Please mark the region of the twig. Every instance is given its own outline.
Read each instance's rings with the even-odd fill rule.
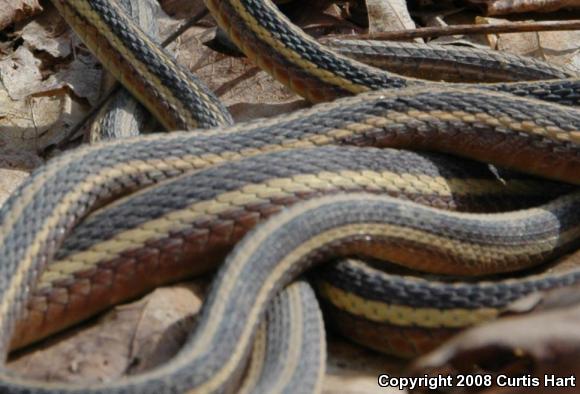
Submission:
[[[161,44],[164,48],[174,41],[183,34],[187,30],[192,27],[209,13],[209,9],[205,8],[204,9],[192,17],[182,25],[174,32],[167,37]]]
[[[482,34],[505,33],[548,31],[580,30],[580,20],[572,20],[568,21],[551,21],[529,22],[510,22],[492,25],[487,24],[483,25],[455,25],[440,27],[424,27],[411,30],[384,32],[379,32],[371,34],[355,35],[332,35],[333,38],[350,39],[355,38],[359,39],[390,40],[400,40],[416,38],[436,37],[463,34]]]

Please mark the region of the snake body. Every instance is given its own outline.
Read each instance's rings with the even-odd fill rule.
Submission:
[[[454,82],[485,82],[526,81],[537,80],[574,78],[574,74],[568,70],[532,58],[496,51],[483,50],[474,48],[448,45],[423,44],[411,42],[397,42],[326,38],[319,41],[332,48],[331,49],[356,60],[390,72],[410,77],[439,81]]]
[[[57,282],[64,271],[45,269],[73,228],[94,210],[139,190],[132,198],[150,198],[146,186],[171,187],[190,172],[252,159],[264,154],[288,154],[288,160],[298,160],[307,148],[329,145],[346,145],[409,148],[451,153],[564,182],[580,185],[580,112],[575,108],[527,98],[534,97],[569,105],[578,104],[578,79],[486,85],[476,89],[462,85],[430,84],[376,70],[328,50],[291,25],[269,1],[245,0],[206,1],[213,15],[237,45],[263,68],[313,102],[363,92],[357,95],[284,116],[227,127],[231,121],[225,109],[209,91],[180,68],[127,18],[117,6],[103,0],[54,0],[59,10],[87,43],[168,128],[218,127],[213,130],[142,137],[81,148],[63,155],[36,171],[0,211],[0,248],[3,252],[2,279],[0,283],[0,343],[5,354],[10,347],[10,338],[29,301],[29,289]],[[114,383],[68,386],[61,384],[29,381],[3,368],[0,372],[0,390],[11,392],[71,392],[152,393],[187,391],[211,392],[229,390],[240,375],[262,316],[274,294],[310,266],[332,257],[359,255],[391,260],[416,269],[445,273],[482,274],[533,266],[578,247],[578,196],[576,192],[539,207],[510,214],[480,215],[448,212],[407,201],[359,194],[312,199],[268,220],[238,245],[220,274],[203,311],[199,326],[182,351],[169,363],[147,373]],[[138,222],[112,250],[103,238],[78,261],[96,264],[114,255],[134,251],[134,245],[148,241],[172,225],[196,218],[194,210],[184,208],[185,198],[177,199],[181,207],[169,206],[165,214],[170,220],[139,228]],[[516,285],[490,284],[489,288],[504,295],[513,290],[513,299],[532,291],[577,282],[574,272],[560,280],[553,275],[524,279]],[[222,190],[221,199],[209,195],[199,210],[205,220],[224,206],[245,205],[231,190]],[[349,180],[339,191],[367,191],[368,185],[352,168],[334,179]],[[245,387],[271,387],[272,381],[255,382],[268,370],[255,367]],[[319,291],[332,301],[341,299],[339,279]],[[453,289],[418,281],[416,287],[423,289],[453,293]],[[353,321],[357,311],[336,302],[332,305]],[[502,303],[491,304],[484,291],[482,305],[494,311],[502,308]],[[311,173],[302,182],[315,191],[318,178]],[[87,274],[81,263],[67,267],[69,273]],[[415,183],[403,175],[399,195]],[[120,201],[102,211],[111,212],[131,203]],[[72,249],[91,247],[82,236]],[[406,304],[405,316],[411,322],[414,308]],[[466,306],[460,315],[478,316]],[[284,381],[292,382],[293,371],[286,371]],[[98,223],[99,212],[86,222]],[[301,183],[287,180],[290,190]],[[175,244],[166,244],[170,252],[176,252]],[[372,274],[373,280],[386,281],[384,277]],[[397,351],[397,346],[374,346]],[[427,255],[431,264],[416,258]],[[253,360],[254,367],[268,356]],[[358,298],[372,302],[369,294]]]
[[[123,10],[121,5],[104,0],[78,1],[54,0],[53,3],[65,19],[75,30],[80,37],[100,58],[111,73],[132,92],[168,130],[202,128],[231,124],[233,119],[217,98],[203,83],[175,61],[173,57],[160,47],[146,34],[137,25]]]
[[[92,143],[99,141],[117,138],[122,138],[139,135],[149,117],[148,112],[144,106],[126,89],[123,89],[112,96],[94,118],[91,124],[86,140]],[[153,39],[159,41],[158,29],[157,22],[154,16],[154,4],[151,0],[141,1],[122,0],[119,3],[130,17],[138,23],[143,32]],[[103,85],[114,85],[116,80],[108,73],[103,80]],[[106,90],[106,87],[100,90]]]
[[[406,96],[401,93],[376,92],[341,100],[268,121],[261,121],[212,132],[157,135],[107,143],[79,149],[59,157],[33,174],[20,191],[7,202],[0,217],[3,228],[2,246],[6,252],[4,271],[11,280],[2,290],[2,307],[7,318],[2,321],[3,340],[8,341],[8,335],[27,302],[25,288],[28,281],[36,283],[47,254],[51,254],[74,225],[91,210],[109,200],[141,187],[153,184],[194,169],[208,168],[218,163],[254,156],[263,152],[336,143],[385,144],[402,136],[415,143],[429,141],[428,128],[418,127],[415,118],[402,116],[395,110]],[[521,132],[512,135],[505,132],[501,124],[491,129],[491,135],[518,140],[523,139],[519,144],[500,144],[506,148],[523,146],[543,152],[544,147],[557,143],[559,160],[566,160],[565,152],[569,152],[573,158],[560,167],[553,165],[549,169],[570,169],[553,174],[578,183],[578,171],[573,171],[577,148],[569,138],[540,138],[547,143],[528,143],[537,140],[538,134]],[[415,104],[425,108],[426,104],[457,106],[474,110],[473,102],[480,102],[491,95],[494,99],[494,110],[501,108],[501,95],[464,91],[453,92],[449,90],[439,92],[431,90],[406,92]],[[183,374],[174,364],[168,364],[152,374],[118,383],[118,392],[127,392],[145,390],[140,381],[156,393],[164,386],[170,391],[174,385],[190,385],[174,377]],[[444,134],[447,126],[452,124],[452,132],[455,137],[482,135],[481,125],[472,123],[470,117],[462,122],[454,118],[450,123],[434,122],[441,127],[432,131],[438,135]],[[580,123],[580,116],[570,109],[557,113],[558,106],[549,103],[544,119],[559,119],[566,114],[566,128]],[[33,383],[2,375],[2,380],[15,391],[17,386],[28,387]],[[514,102],[535,105],[533,101],[509,98],[509,111],[513,117]],[[482,144],[486,141],[496,148],[498,139],[486,138]],[[539,229],[558,229],[543,222]],[[574,247],[574,237],[561,246]],[[159,374],[170,376],[173,383],[159,378]],[[522,111],[521,117],[534,112],[529,108]],[[493,158],[501,157],[501,150],[493,151]],[[94,390],[115,390],[115,385]],[[184,368],[192,372],[189,358]],[[554,236],[545,236],[547,246]],[[531,260],[536,264],[542,252]],[[564,251],[559,247],[548,254]],[[481,233],[472,237],[481,240]],[[459,219],[458,227],[466,223]],[[578,223],[570,216],[571,223]],[[524,265],[531,263],[524,258]],[[359,119],[359,123],[353,123],[353,119]]]
[[[13,342],[13,347],[18,347],[68,326],[120,301],[134,297],[160,284],[185,278],[214,268],[241,237],[258,223],[287,206],[323,195],[354,191],[387,194],[447,210],[476,211],[510,210],[540,203],[575,189],[567,185],[507,174],[498,179],[483,165],[466,161],[454,161],[444,157],[383,149],[328,146],[305,150],[273,152],[211,167],[202,171],[185,175],[117,202],[93,214],[77,226],[61,247],[39,280],[28,307],[28,317],[19,324],[17,342]]]
[[[219,25],[236,45],[245,55],[288,87],[313,102],[328,101],[340,97],[368,91],[388,88],[395,89],[424,85],[425,81],[401,76],[380,70],[332,51],[305,34],[295,26],[268,0],[206,0],[207,5]],[[580,80],[575,78],[540,82],[524,82],[489,84],[479,84],[479,88],[508,92],[512,94],[557,102],[569,105],[577,105],[580,101]],[[432,81],[429,86],[437,86]]]

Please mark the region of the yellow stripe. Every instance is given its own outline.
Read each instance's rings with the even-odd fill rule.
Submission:
[[[170,90],[166,88],[162,80],[149,71],[146,64],[142,63],[109,28],[87,2],[78,0],[66,3],[63,7],[71,7],[95,28],[104,38],[100,38],[94,34],[86,34],[86,30],[81,25],[77,31],[83,33],[84,40],[88,41],[95,50],[97,55],[101,59],[108,59],[107,55],[100,55],[99,51],[101,39],[108,42],[117,52],[123,54],[127,61],[145,80],[149,81],[167,102],[176,109],[176,113],[185,118],[188,125],[195,128],[197,123],[191,112]],[[219,109],[215,106],[210,98],[197,86],[191,82],[190,76],[183,73],[179,67],[174,67],[173,71],[181,81],[187,84],[189,89],[195,92],[206,105],[215,113],[220,113]],[[167,111],[147,99],[136,89],[126,84],[131,89],[132,93],[138,96],[141,101],[149,104],[148,108],[155,114],[156,118],[165,122],[167,118]],[[146,34],[138,35],[154,53],[166,64],[175,64],[175,61],[150,40]],[[125,74],[119,69],[114,68],[109,71],[114,72],[116,78],[126,82]],[[66,20],[82,23],[74,13],[66,13],[70,16]],[[112,1],[109,6],[116,9],[117,13],[123,13]],[[163,124],[168,129],[175,128],[170,124]]]
[[[306,193],[323,192],[340,188],[346,190],[364,189],[399,194],[403,194],[446,197],[465,195],[489,195],[496,192],[506,194],[511,191],[516,192],[527,185],[525,181],[510,182],[507,186],[493,180],[429,177],[422,174],[394,173],[389,171],[377,172],[365,170],[358,172],[354,171],[322,172],[316,174],[298,175],[288,178],[276,178],[268,180],[262,184],[248,184],[237,190],[220,194],[213,199],[194,203],[185,208],[173,211],[161,217],[146,222],[135,228],[121,232],[108,240],[95,244],[83,251],[71,255],[48,266],[37,285],[39,289],[46,288],[54,282],[66,278],[75,273],[89,270],[100,262],[109,261],[119,257],[123,253],[141,248],[148,242],[165,238],[170,234],[186,229],[202,217],[215,222],[217,216],[250,205],[268,202],[272,199],[282,199],[292,196],[296,193]],[[115,205],[125,202],[126,198],[117,201]]]
[[[144,173],[153,169],[158,169],[162,171],[170,169],[181,169],[182,171],[202,168],[238,158],[293,148],[303,148],[315,145],[325,145],[333,142],[332,133],[349,131],[352,136],[364,132],[365,128],[356,127],[361,122],[355,122],[340,130],[331,130],[324,134],[309,134],[304,136],[299,140],[284,141],[279,145],[272,144],[256,148],[250,148],[235,152],[224,152],[220,154],[207,154],[198,156],[172,157],[162,159],[154,159],[147,161],[136,161],[119,164],[113,167],[103,169],[99,174],[88,177],[86,181],[80,184],[64,198],[63,202],[55,210],[52,216],[46,220],[42,229],[36,234],[10,284],[0,305],[0,315],[6,314],[26,275],[33,263],[32,256],[37,256],[42,241],[46,239],[51,230],[70,206],[71,202],[78,200],[79,196],[91,190],[94,184],[100,184],[106,179],[129,174]],[[37,179],[30,189],[25,190],[22,200],[22,205],[14,207],[3,226],[7,230],[6,235],[12,227],[7,227],[20,217],[26,203],[32,199],[35,192],[50,178]],[[384,122],[385,118],[377,117],[367,117],[362,125],[379,122]],[[391,112],[388,117],[409,116],[404,113]],[[48,174],[53,174],[61,168],[53,168]],[[70,155],[69,162],[76,156]],[[444,112],[440,116],[447,116]]]
[[[302,352],[304,331],[303,306],[301,301],[300,286],[296,281],[286,288],[287,296],[289,300],[290,316],[291,326],[289,330],[289,336],[288,340],[289,346],[286,354],[282,355],[285,361],[283,370],[277,378],[276,385],[272,388],[271,393],[278,393],[289,391],[284,389],[290,388],[288,384],[292,379],[298,366]]]
[[[276,53],[282,56],[289,62],[296,65],[301,69],[325,82],[349,91],[355,94],[371,90],[367,86],[355,83],[332,72],[321,68],[315,64],[305,59],[298,53],[286,47],[266,29],[262,27],[256,19],[247,11],[246,6],[237,0],[229,0],[229,2],[248,27],[263,41],[275,49]],[[319,44],[288,22],[285,26],[306,41],[326,52]],[[244,42],[237,39],[235,34],[230,34],[232,27],[222,21],[220,27],[228,32],[228,34],[235,42],[238,47],[245,48],[246,46]],[[351,59],[332,53],[333,56],[339,57],[350,63],[356,63],[359,67],[371,70],[372,68],[362,63],[355,62]],[[264,2],[281,21],[287,20],[276,8],[267,2]],[[212,12],[213,15],[220,14],[220,11]],[[207,5],[211,7],[212,0]]]
[[[455,266],[455,268],[463,267],[463,271],[476,266],[483,272],[497,269],[503,272],[525,267],[523,264],[516,266],[498,266],[497,260],[507,260],[527,255],[537,255],[549,251],[578,237],[580,232],[580,226],[575,227],[561,234],[559,238],[539,240],[526,245],[510,246],[485,245],[455,240],[423,231],[402,226],[382,224],[370,225],[367,230],[372,231],[372,235],[377,237],[390,234],[396,235],[396,239],[427,245],[436,245],[442,252],[461,260],[463,264]],[[212,219],[208,214],[195,212],[195,208],[174,221],[162,219],[147,222],[143,227],[121,233],[117,237],[92,246],[87,250],[70,256],[51,265],[43,276],[39,288],[49,287],[53,282],[66,278],[75,273],[89,270],[99,262],[112,260],[125,251],[137,249],[144,246],[148,241],[162,238],[170,233],[187,227],[187,223],[203,218]],[[223,212],[218,203],[212,215],[218,215],[233,209],[230,205],[223,207]],[[414,268],[419,269],[428,269],[428,264]],[[445,269],[451,271],[455,269],[450,267]],[[155,226],[160,226],[157,232]],[[174,212],[169,215],[178,214]]]
[[[198,156],[180,157],[169,157],[162,160],[154,159],[147,161],[133,161],[119,164],[113,167],[104,168],[100,173],[90,176],[83,182],[78,185],[64,197],[62,202],[56,207],[52,215],[45,220],[42,227],[35,235],[33,241],[29,244],[22,260],[17,270],[12,277],[0,305],[0,316],[5,316],[24,282],[26,276],[35,262],[35,257],[39,255],[41,246],[72,204],[89,191],[94,189],[95,185],[103,184],[107,179],[129,176],[139,173],[146,173],[155,169],[162,171],[178,169],[182,171],[206,167],[230,160],[232,156],[232,152],[226,152],[221,155],[210,154]],[[39,190],[47,179],[38,179],[23,195],[22,202],[11,211],[3,227],[19,219],[26,205],[34,196],[34,192]],[[247,150],[239,153],[240,157],[245,154],[254,155],[264,151]],[[309,142],[297,141],[293,147],[306,147],[311,146]],[[269,145],[262,148],[274,150],[272,151],[283,149],[278,145]],[[54,168],[53,173],[62,168]]]
[[[230,359],[213,378],[198,388],[202,391],[210,391],[216,389],[232,372],[242,356],[242,351],[251,338],[253,326],[258,319],[260,311],[273,287],[288,270],[294,264],[312,251],[323,245],[335,240],[358,234],[366,234],[373,236],[387,234],[387,226],[366,223],[335,228],[322,233],[301,244],[278,263],[265,281],[257,296],[254,305],[247,315],[248,323],[238,341],[239,346],[232,354]],[[227,316],[224,316],[225,306],[229,298],[240,296],[232,293],[241,271],[248,263],[256,251],[275,230],[285,225],[296,217],[321,203],[316,200],[303,204],[300,209],[294,209],[278,215],[276,221],[271,221],[259,227],[252,237],[252,243],[239,250],[230,262],[228,269],[224,274],[224,280],[215,296],[216,303],[212,306],[211,313],[213,317],[198,335],[196,345],[192,352],[185,355],[180,363],[185,363],[187,358],[193,359],[208,351],[208,346],[213,342],[213,338],[218,331],[219,325]],[[353,196],[338,196],[331,199],[336,202],[349,199]],[[430,241],[425,241],[430,244],[437,244]]]
[[[454,308],[444,310],[426,307],[418,308],[365,299],[355,294],[336,287],[325,281],[319,281],[318,288],[321,295],[336,307],[353,315],[362,317],[370,321],[408,327],[417,326],[427,328],[459,328],[477,324],[497,318],[499,314],[499,310],[492,308],[482,308],[472,309]]]
[[[251,357],[247,371],[238,394],[249,394],[254,390],[263,372],[266,355],[267,333],[267,327],[266,320],[262,319],[258,327],[254,340]]]

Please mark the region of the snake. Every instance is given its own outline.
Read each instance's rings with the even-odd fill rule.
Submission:
[[[529,57],[520,56],[504,52],[485,50],[479,48],[406,42],[327,38],[322,37],[319,41],[328,46],[333,50],[353,59],[390,72],[410,77],[427,79],[435,81],[442,80],[448,82],[497,82],[573,78],[576,74],[564,68]]]
[[[165,127],[220,127],[211,130],[154,135],[84,147],[55,158],[48,165],[36,171],[0,211],[0,245],[6,253],[2,276],[8,280],[0,287],[1,342],[5,354],[9,348],[10,336],[27,303],[28,286],[32,288],[68,232],[90,212],[131,192],[219,164],[286,150],[295,152],[314,147],[333,144],[368,145],[432,150],[451,153],[578,185],[578,135],[580,116],[576,108],[505,94],[509,92],[571,105],[577,100],[576,79],[526,83],[492,84],[477,89],[443,84],[426,84],[404,77],[391,76],[333,54],[290,25],[269,2],[231,1],[207,4],[218,21],[251,59],[256,36],[271,44],[277,42],[260,26],[289,27],[304,44],[295,47],[315,51],[298,56],[291,50],[269,51],[275,62],[295,61],[305,68],[287,66],[282,72],[264,57],[256,62],[314,102],[357,93],[362,94],[271,119],[234,126],[223,107],[210,93],[195,82],[187,82],[191,92],[183,92],[184,85],[176,77],[191,78],[184,72],[168,73],[170,58],[159,48],[141,52],[135,49],[148,40],[115,6],[102,1],[57,1],[57,7],[86,41],[116,65],[120,57],[110,56],[109,49],[129,58],[133,73],[125,75],[118,66],[117,75],[149,106],[161,97],[154,113],[163,115]],[[447,219],[457,227],[474,226],[478,233],[466,236],[477,247],[487,226],[497,241],[498,222],[528,229],[531,222],[546,232],[534,235],[522,230],[522,243],[542,244],[544,249],[529,251],[516,241],[514,254],[523,256],[512,265],[500,259],[487,264],[476,258],[474,265],[486,271],[511,270],[540,263],[575,247],[578,220],[568,212],[578,212],[576,193],[534,209],[506,216],[470,217],[402,201],[358,195],[349,198],[317,199],[286,211],[314,220],[324,218],[327,207],[341,212],[360,211],[371,205],[393,221],[410,210],[410,217]],[[252,303],[251,319],[243,320],[244,341],[222,341],[224,346],[234,345],[232,362],[222,363],[216,350],[196,340],[205,336],[219,342],[218,334],[230,337],[225,327],[228,319],[204,312],[200,324],[220,330],[201,328],[172,362],[146,374],[114,383],[70,387],[24,380],[3,368],[0,388],[15,392],[45,391],[167,392],[190,390],[225,391],[232,375],[239,374],[241,362],[248,354],[249,340],[267,300]],[[248,251],[263,243],[256,240],[287,224],[278,214],[238,246],[225,266],[250,267]],[[239,281],[266,289],[269,299],[284,282],[276,278],[259,284],[257,280]],[[224,298],[210,296],[205,311],[225,307]],[[222,282],[235,285],[231,275],[219,273],[215,288],[218,293]],[[228,297],[251,303],[250,294],[230,291]],[[373,256],[383,250],[363,241],[359,246]],[[134,81],[139,74],[150,85],[162,88],[155,94],[144,88],[143,81]],[[451,234],[431,223],[431,230],[440,232],[440,239],[451,239]],[[458,265],[440,264],[439,269],[456,272]],[[198,108],[201,115],[191,115],[184,107]],[[126,40],[128,29],[137,32],[132,40]],[[327,69],[307,63],[319,59]],[[201,92],[203,99],[193,99],[192,92]],[[175,211],[174,217],[179,221],[184,211]],[[246,35],[251,45],[236,39]],[[487,245],[477,250],[491,251],[494,247]],[[275,34],[279,41],[292,36]],[[316,94],[314,86],[321,86],[322,95]],[[500,255],[513,252],[499,247]],[[152,60],[153,65],[143,65],[143,59]],[[424,249],[436,244],[432,237]],[[239,19],[227,22],[225,16]],[[214,376],[212,367],[221,371]]]
[[[126,89],[122,89],[108,100],[98,112],[91,124],[89,130],[85,139],[90,143],[103,140],[133,136],[139,135],[144,128],[146,120],[148,116],[148,111]],[[150,1],[144,1],[138,2],[127,0],[122,0],[119,3],[130,17],[136,21],[143,32],[156,41],[159,41],[157,21],[154,17],[154,4]],[[107,74],[102,85],[114,85],[116,81]],[[108,86],[101,89],[106,91]]]
[[[212,167],[130,196],[94,213],[77,226],[61,247],[39,281],[28,307],[28,318],[21,321],[17,329],[19,342],[11,345],[17,348],[61,330],[121,300],[134,297],[157,285],[204,273],[218,264],[241,236],[260,221],[289,205],[321,195],[350,191],[364,191],[391,195],[446,210],[461,211],[505,211],[538,204],[574,190],[570,185],[503,173],[500,180],[484,165],[466,161],[451,160],[445,157],[384,149],[328,146],[297,151],[270,153]],[[189,211],[189,221],[182,217],[173,220],[173,212],[181,210]],[[126,287],[124,276],[130,276],[135,284]],[[116,253],[112,251],[120,244],[125,245]],[[122,266],[130,275],[119,272]],[[82,297],[83,292],[90,294],[90,298]],[[213,212],[203,213],[210,206]],[[66,310],[58,306],[67,304]],[[84,281],[86,290],[79,284]]]

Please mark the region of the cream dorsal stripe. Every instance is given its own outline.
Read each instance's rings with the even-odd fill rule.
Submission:
[[[448,83],[432,82],[402,76],[375,68],[342,55],[319,43],[296,26],[281,13],[271,0],[205,0],[206,5],[222,29],[228,33],[229,37],[249,58],[279,81],[297,93],[314,102],[326,101],[371,90],[404,88],[408,87],[429,86],[435,89],[454,86]],[[573,77],[568,79],[554,80],[543,82],[521,82],[478,84],[478,88],[493,91],[499,91],[574,106],[579,104],[580,79]],[[461,84],[460,87],[469,87],[469,84]],[[526,80],[535,80],[530,77]]]
[[[464,198],[475,206],[481,197],[482,201],[508,199],[512,196],[531,196],[535,191],[543,194],[544,182],[517,177],[498,180],[485,165],[468,162],[456,162],[440,156],[381,149],[344,147],[323,147],[296,152],[278,152],[223,165],[184,177],[124,200],[98,212],[78,227],[57,255],[57,262],[50,265],[40,282],[40,287],[48,286],[52,282],[89,269],[96,264],[120,257],[123,252],[137,250],[150,242],[168,237],[190,227],[202,217],[217,223],[222,215],[254,205],[295,196],[300,193],[335,193],[341,191],[368,191],[433,202],[438,207],[456,209],[462,207],[460,200]],[[116,235],[105,232],[104,227],[116,229]],[[221,188],[215,183],[215,179],[221,179]],[[554,193],[560,186],[554,183]]]
[[[84,216],[79,203],[89,191],[101,198],[113,197],[102,194],[108,185],[119,184],[122,190],[127,182],[135,189],[134,175],[138,174],[146,182],[153,183],[164,179],[148,178],[148,174],[174,174],[205,167],[229,160],[236,155],[250,156],[269,151],[345,142],[352,137],[358,143],[365,140],[387,145],[394,136],[397,143],[417,141],[416,118],[393,116],[404,101],[441,110],[487,110],[507,114],[520,109],[518,117],[542,118],[542,128],[548,124],[561,125],[559,133],[574,135],[574,130],[580,128],[580,115],[577,111],[551,104],[536,106],[535,102],[504,95],[460,90],[456,91],[427,89],[395,93],[389,92],[374,92],[264,122],[256,122],[206,134],[176,134],[110,143],[76,151],[57,160],[27,181],[16,195],[5,204],[1,224],[0,248],[10,238],[23,239],[14,232],[25,229],[18,222],[27,208],[34,210],[29,203],[39,196],[50,195],[52,199],[43,201],[45,221],[32,224],[43,227],[33,230],[32,241],[24,248],[19,248],[14,256],[21,264],[11,263],[6,266],[19,269],[5,290],[9,295],[1,300],[10,304],[14,299],[36,258],[41,254],[49,238],[62,233],[54,223],[72,223],[62,215],[71,212],[77,217]],[[524,131],[508,135],[514,140],[543,142],[534,146],[554,164],[548,168],[537,160],[532,163],[518,161],[519,153],[498,157],[498,151],[478,151],[478,159],[486,157],[501,164],[523,165],[522,170],[543,171],[578,183],[578,146],[574,139],[567,141]],[[466,133],[471,139],[482,132],[477,123],[465,122],[461,128],[439,129],[447,123],[438,122],[435,129],[421,129],[421,137],[426,138],[430,133],[450,132],[457,141],[458,133]],[[456,145],[449,142],[450,146],[436,146],[432,148],[464,154],[474,153],[460,150],[474,146]],[[505,128],[488,124],[489,132],[505,134]],[[556,155],[553,149],[541,150],[555,145],[559,149]],[[344,127],[355,124],[367,125],[367,127]],[[67,182],[76,175],[79,183]],[[0,304],[1,311],[7,311],[6,305]],[[485,148],[485,138],[478,147]],[[265,130],[266,124],[277,124]],[[39,213],[31,212],[31,217]],[[86,210],[92,207],[81,207]]]
[[[115,193],[125,193],[191,170],[204,168],[236,158],[256,155],[266,152],[337,143],[347,143],[404,146],[414,141],[424,143],[421,147],[475,157],[537,174],[578,183],[578,146],[575,137],[565,140],[550,135],[523,131],[504,133],[513,124],[540,119],[538,128],[557,127],[557,132],[574,136],[580,125],[580,116],[576,110],[504,95],[464,90],[429,89],[398,92],[374,92],[271,120],[261,121],[207,133],[179,133],[166,136],[154,136],[105,144],[75,151],[56,160],[31,176],[13,197],[8,200],[0,213],[0,247],[6,257],[3,274],[7,279],[0,288],[0,315],[5,317],[3,331],[10,332],[11,326],[22,310],[26,289],[34,285],[36,278],[29,274],[38,272],[43,262],[54,257],[45,255],[54,241],[57,245],[74,223],[75,218],[83,217],[103,199],[115,198]],[[498,113],[518,119],[499,126],[462,120],[461,115],[452,121],[426,122],[407,116],[409,103],[428,114],[434,111],[453,112]],[[449,135],[446,145],[436,144],[428,138],[436,135]],[[486,136],[503,136],[514,143],[498,145]],[[522,151],[512,149],[526,146]],[[471,142],[457,145],[457,141]],[[44,220],[29,220],[40,217]]]

